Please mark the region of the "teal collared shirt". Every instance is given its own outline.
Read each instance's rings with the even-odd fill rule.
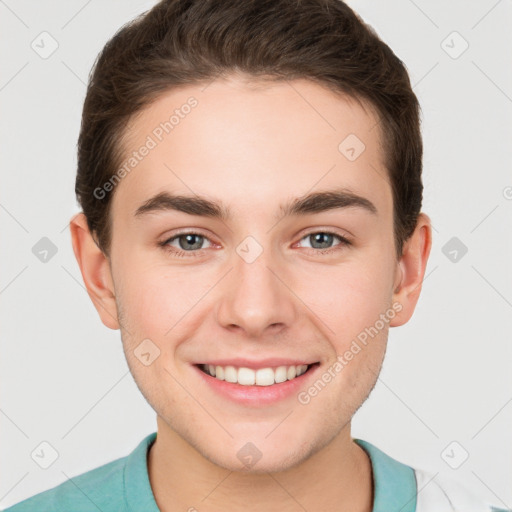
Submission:
[[[417,486],[413,468],[401,463],[387,455],[369,442],[357,439],[353,439],[357,444],[363,448],[370,458],[372,467],[374,491],[374,499],[372,512],[416,512],[416,507]]]
[[[5,512],[148,512],[159,512],[149,481],[147,462],[148,450],[157,437],[155,431],[144,438],[130,454],[70,479],[55,487],[31,497],[3,511]],[[354,440],[369,455],[372,467],[374,490],[373,512],[416,512],[417,498],[417,487],[414,469],[395,460],[367,441]]]

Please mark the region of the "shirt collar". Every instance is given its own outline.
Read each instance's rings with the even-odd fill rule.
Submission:
[[[359,439],[353,439],[368,455],[370,459],[372,467],[374,495],[373,507],[372,512],[415,512],[416,508],[417,485],[413,468],[410,467],[392,458],[370,443]]]
[[[126,500],[128,509],[132,511],[160,512],[155,500],[150,484],[148,472],[147,456],[150,448],[157,436],[157,432],[153,432],[144,438],[135,449],[128,456],[124,468],[124,483]]]

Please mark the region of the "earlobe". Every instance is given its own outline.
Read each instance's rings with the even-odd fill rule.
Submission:
[[[401,305],[401,309],[390,323],[390,326],[399,326],[404,324],[411,318],[416,306],[420,294],[425,273],[426,267],[432,244],[431,223],[429,218],[425,213],[420,213],[415,230],[409,239],[405,242],[401,258],[397,265],[399,265],[398,272],[399,278],[393,294],[393,303],[397,303]]]
[[[104,325],[112,329],[119,329],[119,325],[117,311],[114,286],[108,259],[97,245],[88,227],[86,217],[81,211],[70,219],[70,227],[73,250],[79,266],[86,289]]]

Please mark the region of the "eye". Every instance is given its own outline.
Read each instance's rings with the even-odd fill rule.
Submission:
[[[198,252],[198,249],[204,248],[202,246],[205,240],[210,240],[206,237],[196,232],[185,232],[174,236],[158,244],[170,251],[175,255],[180,257],[183,256],[194,256],[197,254],[189,254]],[[173,243],[177,243],[178,247],[172,245]]]
[[[209,238],[197,232],[183,232],[158,243],[162,248],[167,251],[178,257],[197,256],[201,256],[201,249],[206,249],[203,245],[206,240],[210,243],[210,247],[213,245]],[[305,249],[310,249],[316,254],[325,255],[337,250],[341,250],[346,246],[350,246],[351,242],[346,238],[341,235],[328,231],[318,231],[309,233],[299,241],[308,240],[311,246]],[[341,242],[333,246],[331,245],[335,238]]]
[[[351,242],[346,238],[333,232],[327,231],[318,231],[316,232],[311,232],[301,239],[309,241],[311,249],[319,249],[313,252],[316,252],[322,254],[327,254],[341,249],[345,246],[350,246]],[[332,247],[331,245],[334,239],[340,240],[340,243]]]

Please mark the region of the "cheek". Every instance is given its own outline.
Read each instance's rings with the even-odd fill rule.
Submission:
[[[188,266],[181,269],[160,264],[151,266],[134,261],[125,260],[124,267],[123,283],[121,293],[124,314],[128,320],[126,326],[127,330],[136,333],[138,338],[148,338],[158,340],[168,340],[172,339],[173,329],[181,328],[180,322],[190,320],[189,314],[198,304],[212,286],[213,279],[211,274]]]
[[[366,328],[375,324],[380,314],[385,312],[390,306],[391,296],[390,292],[391,284],[391,278],[387,269],[365,264],[364,266],[354,262],[354,264],[341,265],[317,272],[313,280],[309,277],[301,282],[301,290],[297,292],[307,305],[328,327],[329,337],[342,347]],[[305,283],[310,283],[306,288]]]

